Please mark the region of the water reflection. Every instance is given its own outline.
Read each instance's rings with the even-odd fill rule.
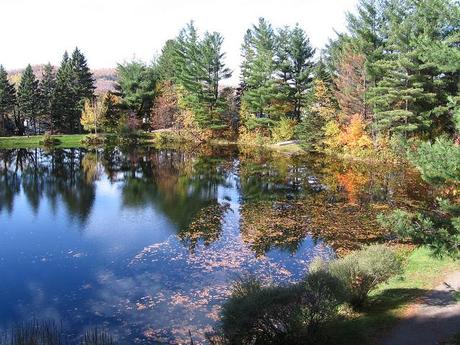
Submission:
[[[32,317],[50,317],[65,321],[76,336],[91,324],[103,325],[124,340],[143,342],[178,343],[188,338],[189,329],[198,343],[218,318],[219,307],[228,295],[230,282],[239,274],[254,274],[262,279],[280,282],[295,281],[305,274],[309,260],[318,255],[326,257],[355,247],[360,244],[384,236],[375,221],[376,214],[392,207],[426,207],[432,199],[430,192],[414,172],[400,167],[372,167],[329,160],[324,157],[291,157],[265,152],[240,152],[230,147],[171,150],[146,147],[134,150],[114,149],[85,150],[81,149],[51,150],[34,149],[0,150],[0,275],[3,279],[0,289],[0,326]]]

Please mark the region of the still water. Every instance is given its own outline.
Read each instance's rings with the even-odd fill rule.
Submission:
[[[41,149],[0,150],[0,328],[7,328],[16,323],[33,319],[53,319],[61,322],[71,336],[77,337],[87,328],[95,326],[106,328],[123,343],[182,344],[192,338],[199,344],[218,321],[220,306],[229,295],[232,281],[246,275],[252,275],[268,282],[283,283],[299,280],[307,271],[308,263],[315,257],[329,258],[367,242],[385,238],[375,221],[376,214],[395,207],[427,207],[432,199],[430,190],[420,180],[415,172],[399,167],[362,166],[319,157],[288,157],[273,153],[245,153],[232,148],[215,148],[157,149],[148,147],[135,149],[70,149],[49,151]]]

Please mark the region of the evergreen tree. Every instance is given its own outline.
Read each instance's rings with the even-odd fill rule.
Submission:
[[[8,119],[8,115],[13,109],[15,104],[16,98],[16,92],[13,84],[8,81],[8,75],[6,71],[2,65],[0,65],[0,121],[1,119],[0,129],[2,134],[6,132],[7,123]]]
[[[332,76],[324,60],[323,55],[321,55],[320,58],[316,64],[313,74],[314,75],[314,79],[319,80],[320,80],[325,84],[328,89],[332,89]]]
[[[65,52],[60,66],[57,72],[56,77],[55,108],[55,113],[52,119],[52,127],[57,130],[69,133],[75,133],[80,127],[80,117],[81,107],[79,103],[80,99],[78,93],[78,89],[76,81],[77,80],[72,66],[72,63],[66,51]]]
[[[109,132],[113,132],[117,129],[121,115],[120,110],[121,98],[117,96],[112,92],[109,91],[103,96],[102,100],[106,109],[105,114],[103,125],[103,129]]]
[[[370,92],[370,100],[376,111],[376,128],[387,130],[391,132],[411,132],[432,134],[447,130],[453,132],[453,126],[449,110],[448,101],[449,95],[456,95],[458,91],[460,56],[457,46],[451,44],[460,33],[460,10],[451,0],[424,0],[417,2],[413,1],[393,2],[388,7],[386,12],[387,22],[387,40],[385,44],[385,52],[382,58],[374,63],[375,70],[379,71],[381,78]]]
[[[222,127],[222,117],[225,106],[225,101],[219,96],[219,87],[221,80],[231,77],[231,72],[224,64],[225,55],[222,51],[223,37],[218,33],[214,32],[212,33],[206,32],[203,39],[201,41],[196,30],[192,22],[180,32],[177,41],[176,61],[178,66],[178,71],[176,81],[184,89],[183,101],[185,101],[187,107],[193,111],[195,121],[198,126],[215,128]]]
[[[293,29],[287,28],[280,30],[277,39],[277,63],[278,75],[282,81],[281,91],[284,97],[291,105],[291,114],[296,120],[300,120],[301,111],[307,102],[308,92],[311,88],[312,80],[312,76],[314,64],[312,60],[315,51],[311,46],[309,40],[304,31],[297,24]]]
[[[231,77],[231,71],[227,68],[223,62],[225,55],[222,51],[223,37],[218,33],[208,33],[207,31],[202,42],[200,42],[201,49],[201,53],[195,63],[200,67],[200,70],[204,72],[202,78],[199,78],[199,88],[190,91],[197,93],[199,102],[198,107],[202,110],[197,112],[196,120],[200,126],[222,126],[222,114],[226,104],[224,100],[219,97],[219,89],[220,81]]]
[[[297,129],[297,134],[302,143],[306,148],[311,149],[320,150],[324,149],[324,142],[326,138],[325,131],[326,124],[337,119],[337,107],[332,92],[324,81],[320,79],[315,79],[310,107],[304,112],[302,120]]]
[[[375,85],[378,75],[377,71],[374,70],[373,63],[381,59],[384,52],[384,46],[386,39],[387,12],[392,0],[359,0],[357,7],[356,13],[347,13],[347,17],[348,29],[352,38],[352,44],[356,52],[360,53],[366,58],[365,63],[367,74],[367,84],[371,86]]]
[[[242,101],[249,112],[257,117],[259,125],[265,123],[264,118],[273,119],[277,119],[283,114],[277,113],[272,113],[272,106],[278,95],[278,91],[275,78],[275,34],[271,24],[264,19],[260,17],[258,24],[249,29],[245,35],[242,50],[243,61],[241,68],[242,71],[241,80],[244,90]]]
[[[33,72],[32,67],[28,65],[22,75],[17,94],[18,110],[22,115],[26,119],[27,119],[32,126],[35,134],[36,134],[40,127],[39,119],[40,113],[40,97],[38,85],[38,81],[35,76]]]
[[[178,65],[177,56],[178,44],[177,40],[171,39],[165,42],[160,55],[156,62],[158,74],[158,78],[163,81],[167,81],[176,82],[177,76],[177,69]]]
[[[77,96],[82,104],[85,99],[92,99],[94,96],[94,92],[95,88],[93,76],[89,68],[85,57],[78,48],[75,48],[71,58],[71,66],[74,72],[75,77],[76,91]]]
[[[121,97],[125,106],[131,111],[139,117],[144,117],[149,112],[153,102],[155,93],[156,75],[155,70],[151,67],[147,66],[143,63],[138,61],[133,61],[123,64],[119,64],[117,68],[118,81],[116,87],[116,89]]]
[[[42,78],[39,84],[39,88],[41,97],[41,114],[45,123],[50,127],[51,132],[54,132],[53,124],[55,121],[54,117],[55,115],[55,104],[56,82],[56,77],[53,66],[49,62],[44,68]]]

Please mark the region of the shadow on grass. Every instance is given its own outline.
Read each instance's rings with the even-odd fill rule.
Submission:
[[[367,305],[358,313],[350,313],[345,315],[339,320],[332,325],[333,332],[329,336],[330,344],[341,344],[345,345],[350,344],[375,344],[376,340],[392,328],[400,319],[397,313],[398,309],[417,300],[417,299],[430,293],[431,290],[412,288],[414,289],[389,289],[382,292],[371,297]]]

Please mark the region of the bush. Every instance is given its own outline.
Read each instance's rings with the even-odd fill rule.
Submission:
[[[273,142],[277,143],[278,142],[286,141],[290,140],[294,138],[296,126],[296,122],[293,120],[282,117],[278,123],[276,125],[271,131]]]
[[[100,135],[92,134],[88,134],[90,135],[85,136],[81,141],[82,144],[90,146],[96,146],[101,145],[105,143],[105,139],[104,136]]]
[[[302,319],[306,327],[307,333],[312,340],[317,338],[323,325],[332,320],[337,316],[338,309],[341,304],[345,302],[346,298],[346,294],[342,282],[338,279],[330,274],[326,269],[315,269],[311,266],[310,272],[301,284],[302,290]]]
[[[321,336],[324,325],[336,317],[339,305],[344,301],[343,287],[338,279],[332,276],[325,270],[312,271],[301,283],[288,286],[263,286],[257,281],[253,279],[245,280],[235,284],[231,298],[223,307],[221,323],[221,336],[219,341],[213,343],[234,344],[315,344]]]
[[[402,266],[400,259],[391,249],[384,245],[371,245],[359,251],[354,252],[340,259],[334,261],[329,264],[329,273],[341,281],[346,291],[348,301],[352,307],[359,308],[363,306],[367,300],[369,293],[378,285],[385,282],[394,275],[400,273]]]
[[[39,144],[46,146],[53,146],[58,145],[62,142],[57,138],[48,133],[47,133],[43,136],[43,140],[38,142],[40,143]]]
[[[257,282],[252,280],[237,283],[233,294],[229,301],[223,306],[222,317],[222,328],[224,343],[229,344],[284,344],[288,343],[288,338],[294,333],[297,326],[297,321],[300,314],[300,296],[298,287],[263,287]]]
[[[125,115],[120,118],[117,131],[120,136],[121,141],[126,142],[137,142],[139,137],[140,129],[140,123],[138,119],[137,119],[135,115],[131,115],[127,116]]]
[[[239,130],[238,137],[238,144],[245,145],[257,145],[262,146],[269,143],[269,139],[264,130],[260,128],[252,129],[253,130],[245,128],[247,127],[241,126]]]

